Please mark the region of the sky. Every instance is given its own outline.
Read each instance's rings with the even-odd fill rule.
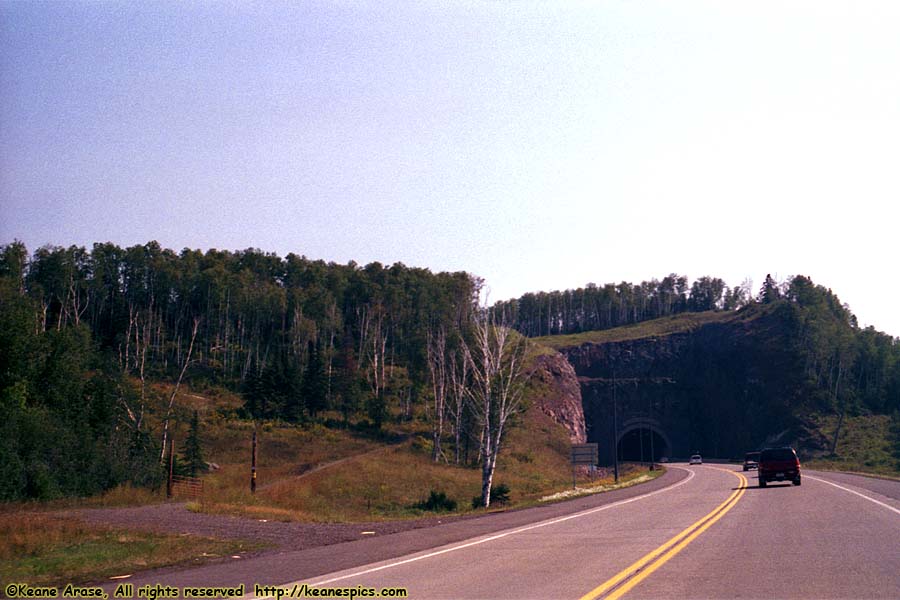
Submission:
[[[19,239],[32,251],[45,244],[87,246],[108,240],[124,247],[156,240],[169,249],[259,249],[341,263],[398,262],[435,271],[468,271],[484,279],[492,301],[543,291],[685,274],[692,279],[711,274],[734,286],[749,278],[757,291],[768,272],[782,280],[800,273],[835,291],[865,325],[900,337],[900,207],[900,2],[201,2],[41,2],[0,0],[0,245]]]

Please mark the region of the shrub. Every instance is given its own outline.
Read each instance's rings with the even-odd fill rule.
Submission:
[[[497,485],[492,487],[491,494],[491,504],[504,505],[510,501],[510,489],[505,483],[500,483]],[[480,495],[472,498],[472,508],[474,509],[479,508],[484,506]]]
[[[417,435],[413,440],[412,444],[412,448],[416,451],[424,454],[431,455],[433,448],[433,441],[423,436]]]
[[[534,457],[533,453],[529,452],[515,452],[510,455],[516,460],[521,463],[529,463],[529,464],[534,462]]]
[[[443,492],[438,492],[432,489],[428,499],[418,504],[416,507],[427,511],[436,512],[455,511],[457,507],[457,502],[451,498],[450,498]]]

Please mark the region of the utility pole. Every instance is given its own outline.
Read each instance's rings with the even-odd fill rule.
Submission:
[[[652,399],[648,397],[648,426],[650,437],[650,462],[649,471],[653,471],[655,466],[654,437],[654,433],[652,426],[654,415],[654,405]]]
[[[250,487],[251,493],[255,493],[257,480],[257,432],[255,426],[254,428],[252,439],[251,464],[251,476]]]
[[[618,445],[617,409],[616,388],[616,382],[615,373],[613,370],[613,391],[614,413],[614,473],[615,483],[619,483],[619,468]]]
[[[169,443],[169,465],[167,483],[167,487],[166,494],[167,498],[171,498],[173,494],[173,487],[174,465],[174,438],[173,436]]]
[[[644,443],[643,439],[644,435],[644,429],[641,425],[638,430],[639,434],[640,450],[640,457],[641,467],[644,463]]]

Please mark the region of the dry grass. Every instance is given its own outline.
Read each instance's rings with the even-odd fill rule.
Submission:
[[[442,492],[457,502],[457,512],[470,512],[472,499],[480,495],[481,477],[480,468],[452,465],[452,453],[445,462],[434,463],[430,457],[430,442],[420,437],[398,445],[385,447],[358,455],[325,469],[297,478],[286,478],[260,490],[254,495],[243,489],[226,499],[208,503],[196,509],[215,513],[236,514],[260,518],[323,522],[356,522],[418,517],[426,513],[416,506],[427,498],[432,490]],[[543,496],[572,486],[572,472],[569,463],[570,442],[564,430],[539,410],[531,410],[520,417],[519,426],[511,430],[499,457],[494,485],[505,484],[511,489],[511,506],[534,505]],[[623,480],[644,473],[623,468]],[[594,485],[611,484],[611,477],[594,480]]]
[[[211,504],[206,510],[281,520],[295,520],[325,522],[362,521],[415,516],[422,513],[411,506],[426,497],[430,488],[439,487],[451,495],[477,493],[477,470],[432,464],[425,452],[415,450],[412,443],[408,442],[398,446],[386,447],[375,452],[367,453],[300,478],[288,478],[260,490],[254,495],[244,492],[232,502],[219,502]]]
[[[26,513],[42,513],[84,507],[97,508],[135,506],[140,506],[160,503],[166,501],[164,488],[156,490],[136,487],[126,484],[117,487],[95,496],[82,498],[78,497],[63,498],[46,501],[29,501],[4,503],[0,504],[0,517],[11,514]]]
[[[205,477],[206,501],[192,505],[193,510],[285,521],[350,522],[411,518],[425,514],[418,506],[432,491],[441,492],[457,502],[458,512],[470,511],[473,498],[480,496],[481,476],[479,467],[454,465],[453,449],[448,443],[445,460],[435,464],[430,458],[431,446],[427,425],[419,416],[403,422],[388,421],[389,437],[404,441],[386,445],[348,431],[317,426],[299,427],[268,422],[259,429],[259,463],[256,495],[249,492],[249,464],[252,423],[241,421],[228,421],[208,414],[204,422],[207,458],[222,467]],[[532,408],[509,423],[493,481],[509,486],[512,506],[535,504],[540,497],[571,487],[572,473],[569,463],[570,441],[564,429],[539,410]],[[548,391],[531,386],[529,401]]]
[[[81,505],[93,507],[114,507],[147,505],[161,503],[166,500],[164,488],[153,490],[146,488],[141,488],[128,484],[121,485],[95,497],[85,499]]]
[[[291,481],[323,465],[365,453],[381,447],[379,443],[353,436],[350,432],[330,429],[320,426],[305,428],[289,425],[265,424],[258,429],[257,496],[249,493],[251,445],[253,427],[250,422],[230,421],[221,423],[214,432],[207,429],[206,436],[210,443],[206,452],[207,460],[218,464],[221,468],[204,476],[205,494],[221,504],[236,504],[253,506],[269,486],[274,486],[283,481]]]
[[[740,312],[724,311],[708,311],[706,312],[687,312],[661,318],[605,330],[591,331],[575,334],[548,336],[533,338],[534,342],[556,349],[578,346],[585,343],[599,344],[625,341],[653,337],[664,337],[672,334],[691,331],[709,323],[726,322],[741,318]]]
[[[184,564],[198,564],[226,556],[237,555],[262,548],[262,544],[184,535],[165,535],[88,525],[74,519],[41,513],[5,513],[0,516],[0,582],[26,582],[33,585],[56,585],[97,581],[111,576],[131,573],[137,570]]]

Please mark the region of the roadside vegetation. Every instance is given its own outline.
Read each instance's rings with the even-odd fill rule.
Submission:
[[[833,443],[835,432],[839,433],[834,454],[828,449],[816,457],[804,462],[804,466],[815,469],[854,472],[894,477],[900,477],[900,415],[867,415],[845,416],[839,432],[838,428],[839,415],[813,415],[812,420],[829,442]]]
[[[54,585],[87,583],[148,569],[176,565],[194,565],[220,559],[236,560],[233,556],[239,557],[264,548],[264,543],[219,540],[191,535],[162,534],[89,525],[75,519],[41,513],[4,512],[0,513],[0,579],[3,583],[26,582],[32,585]]]
[[[190,501],[189,508],[194,511],[284,521],[330,522],[369,521],[414,518],[438,512],[423,508],[433,491],[455,502],[455,515],[474,511],[473,502],[481,493],[481,470],[475,459],[477,447],[461,448],[461,464],[454,463],[452,446],[441,461],[432,460],[431,429],[424,411],[409,420],[390,418],[377,434],[364,427],[341,429],[312,424],[302,426],[276,421],[261,422],[258,427],[258,485],[256,493],[250,493],[250,447],[253,423],[238,419],[225,419],[210,409],[203,420],[204,455],[218,467],[204,475],[204,499]],[[499,455],[495,481],[509,490],[508,498],[496,506],[503,509],[531,505],[543,496],[572,487],[572,473],[569,464],[570,441],[564,429],[539,410],[531,409],[517,416],[504,441],[504,451]],[[641,474],[641,468],[623,468],[622,480]],[[181,426],[175,429],[176,440],[186,434]],[[600,476],[592,484],[601,485],[608,482]],[[589,483],[582,474],[578,485]]]
[[[415,518],[441,512],[464,514],[483,509],[472,506],[481,493],[481,473],[475,443],[460,448],[460,464],[455,463],[455,447],[448,445],[440,461],[434,461],[431,425],[424,407],[417,408],[411,418],[392,413],[380,430],[373,430],[364,420],[343,428],[340,412],[323,411],[321,423],[294,424],[278,420],[253,421],[234,416],[242,401],[241,396],[220,388],[193,389],[190,385],[182,385],[175,400],[178,407],[169,432],[179,452],[190,433],[191,416],[197,413],[202,454],[210,469],[201,473],[203,497],[175,496],[175,501],[187,501],[190,511],[282,521],[327,522],[359,522]],[[571,489],[570,442],[566,430],[534,406],[513,417],[504,439],[504,451],[498,456],[495,483],[509,490],[494,507],[501,510],[537,504],[541,497]],[[55,513],[61,509],[136,506],[167,501],[163,482],[152,488],[122,484],[103,493],[81,498],[72,497],[40,502],[11,503],[4,506],[9,511]],[[258,437],[257,492],[250,493],[251,440],[255,427]],[[424,508],[431,494],[443,494],[456,505],[453,510]],[[611,484],[611,475],[602,472],[593,480],[579,474],[578,486],[601,486]],[[640,467],[622,466],[621,479],[625,482],[646,472]],[[167,398],[172,390],[171,384],[153,384],[155,398]],[[529,388],[525,402],[530,406],[536,396],[550,391],[536,384]],[[546,352],[533,344],[529,359]]]

